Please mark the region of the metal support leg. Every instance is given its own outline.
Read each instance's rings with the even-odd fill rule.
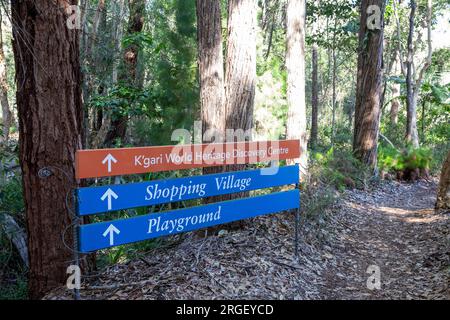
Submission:
[[[300,213],[300,208],[297,208],[295,212],[295,250],[295,255],[297,258],[298,254],[298,249],[299,235],[299,231]],[[295,187],[299,189],[299,184],[298,183]]]
[[[77,195],[73,193],[73,208],[74,208],[73,212],[74,216],[73,233],[73,242],[74,246],[73,251],[74,257],[74,262],[78,269],[79,271],[80,266],[80,262],[78,248],[78,230],[80,223],[80,218],[77,216],[75,216],[76,209],[77,203]],[[74,294],[74,299],[77,300],[81,300],[79,287],[75,286],[73,294]]]
[[[77,240],[74,240],[75,245],[74,246],[74,262],[75,264],[79,269],[80,265],[79,256],[77,244]],[[80,300],[80,291],[78,287],[76,286],[75,285],[74,292],[74,299],[76,300]],[[74,227],[74,229],[73,236],[76,237],[78,236],[77,233],[78,223],[76,223]],[[78,222],[78,217],[77,220]],[[75,239],[77,238],[73,238]]]
[[[298,208],[295,213],[295,256],[298,256],[298,251],[299,233],[299,226],[300,216]]]

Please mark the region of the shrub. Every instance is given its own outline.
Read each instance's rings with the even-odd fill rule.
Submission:
[[[367,169],[360,161],[356,159],[350,151],[339,149],[330,148],[326,153],[315,153],[311,162],[310,174],[318,179],[327,184],[332,185],[339,190],[343,190],[346,188],[361,188],[365,187],[369,173]]]
[[[390,146],[388,147],[384,147],[380,146],[378,153],[378,164],[383,176],[388,173],[393,173],[402,176],[406,173],[408,177],[410,172],[419,170],[425,174],[429,170],[432,160],[432,152],[427,148],[414,148],[409,146],[402,150],[398,150]]]

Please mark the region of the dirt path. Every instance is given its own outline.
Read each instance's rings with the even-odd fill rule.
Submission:
[[[255,219],[243,230],[204,239],[199,239],[190,234],[172,238],[173,246],[157,249],[134,261],[113,266],[96,276],[86,278],[80,295],[85,299],[412,299],[449,299],[449,229],[450,213],[435,214],[433,210],[436,184],[424,182],[409,184],[388,182],[371,191],[348,191],[334,206],[314,219],[304,220],[301,229],[300,258],[293,258],[293,217],[290,213]],[[49,295],[49,299],[70,298],[68,290],[60,289]],[[367,283],[369,276],[376,277],[379,270],[380,289],[377,289],[377,281],[371,282],[375,288],[369,289]],[[369,266],[375,274],[367,273]]]
[[[449,214],[435,214],[433,208],[437,186],[433,183],[398,184],[393,182],[384,185],[372,193],[354,191],[348,193],[345,201],[340,205],[336,214],[331,216],[329,223],[335,226],[331,240],[336,246],[335,257],[331,267],[325,271],[327,282],[320,294],[325,298],[352,299],[436,299],[449,298],[449,224]],[[366,272],[372,270],[380,271],[380,289],[368,290],[367,279],[371,274]]]

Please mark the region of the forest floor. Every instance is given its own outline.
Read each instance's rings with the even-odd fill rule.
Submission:
[[[95,276],[84,278],[81,293],[82,299],[449,299],[450,249],[450,213],[435,213],[433,209],[436,192],[436,181],[423,181],[414,183],[383,182],[372,190],[357,190],[347,191],[327,210],[302,221],[299,246],[299,257],[295,259],[293,251],[293,214],[281,214],[257,218],[249,222],[242,231],[222,232],[220,236],[199,238],[193,234],[173,237],[177,241],[171,246],[154,250],[136,260],[112,266]],[[368,287],[371,267],[373,271],[379,268],[380,289]],[[61,288],[48,295],[46,299],[71,299],[70,291]]]

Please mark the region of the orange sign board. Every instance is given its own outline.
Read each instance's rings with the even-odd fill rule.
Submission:
[[[213,166],[254,163],[278,160],[294,159],[300,157],[300,145],[299,140],[285,140],[283,141],[270,141],[248,142],[209,144],[165,146],[113,149],[79,150],[76,154],[76,175],[78,179],[102,177],[153,172],[177,170]]]

